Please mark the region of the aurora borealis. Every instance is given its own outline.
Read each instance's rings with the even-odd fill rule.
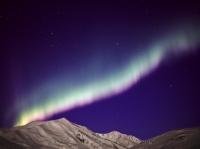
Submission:
[[[109,132],[113,130],[118,130],[123,133],[135,135],[141,138],[148,138],[169,130],[185,127],[192,127],[200,125],[200,120],[198,116],[200,112],[199,105],[200,71],[199,67],[200,61],[200,20],[200,4],[196,2],[171,1],[160,2],[144,1],[80,1],[75,2],[63,1],[39,2],[31,0],[27,2],[3,2],[0,6],[0,22],[3,26],[0,30],[1,45],[0,58],[1,71],[0,76],[0,127],[21,126],[35,120],[49,120],[64,117],[71,121],[88,127],[97,132]]]
[[[160,65],[161,62],[166,59],[170,56],[174,56],[174,54],[178,54],[176,56],[190,52],[191,49],[195,49],[199,44],[199,31],[195,29],[195,32],[187,31],[192,29],[185,28],[181,33],[170,36],[164,40],[164,39],[157,43],[155,43],[142,53],[137,55],[132,59],[128,63],[122,70],[117,70],[120,71],[113,74],[109,75],[104,78],[99,80],[95,80],[85,85],[80,85],[77,87],[73,88],[68,91],[68,88],[62,89],[64,93],[57,93],[51,98],[47,99],[43,99],[44,101],[40,102],[35,105],[27,105],[28,108],[23,109],[18,118],[16,125],[24,125],[30,122],[35,120],[44,119],[52,115],[52,114],[68,110],[76,107],[81,106],[100,100],[104,99],[106,97],[112,96],[120,93],[128,89],[135,84],[146,75],[148,74]],[[39,95],[44,93],[39,91],[39,92],[34,93]]]

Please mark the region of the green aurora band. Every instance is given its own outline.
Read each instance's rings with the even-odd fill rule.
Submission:
[[[63,89],[64,93],[56,93],[47,99],[39,103],[34,104],[27,106],[23,106],[18,117],[15,125],[24,125],[32,121],[44,119],[50,117],[51,115],[77,107],[92,103],[98,100],[101,100],[106,98],[123,92],[130,88],[145,76],[154,70],[164,61],[171,57],[176,57],[189,52],[194,51],[193,49],[197,49],[199,45],[199,32],[198,28],[190,27],[187,26],[178,31],[172,33],[167,35],[159,41],[152,44],[153,45],[148,45],[148,48],[142,52],[138,54],[131,60],[128,63],[125,67],[119,71],[107,76],[105,78],[94,81],[89,82],[86,84],[74,87],[73,90]]]

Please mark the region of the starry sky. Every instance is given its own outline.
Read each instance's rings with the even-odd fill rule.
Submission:
[[[7,127],[26,124],[35,120],[50,120],[64,117],[76,123],[87,126],[94,131],[103,133],[115,130],[145,139],[169,130],[187,127],[195,127],[200,125],[200,97],[199,93],[200,83],[200,20],[200,4],[192,1],[187,2],[179,1],[151,2],[143,0],[137,1],[57,1],[31,1],[5,2],[0,4],[0,67],[0,127]]]

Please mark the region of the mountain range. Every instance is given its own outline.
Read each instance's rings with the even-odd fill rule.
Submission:
[[[0,149],[200,149],[200,128],[189,128],[178,130],[173,130],[147,140],[142,140],[134,136],[123,134],[117,131],[113,131],[109,133],[102,134],[94,132],[85,127],[71,122],[66,119],[62,118],[62,119],[47,121],[35,121],[23,126],[14,127],[10,128],[4,128],[0,129]]]

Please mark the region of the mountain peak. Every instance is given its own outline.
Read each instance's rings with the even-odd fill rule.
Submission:
[[[123,134],[118,133],[116,136],[110,137],[110,135],[101,135],[90,130],[83,126],[72,123],[66,119],[65,118],[61,118],[61,119],[46,121],[35,121],[21,127],[15,127],[12,129],[8,129],[5,131],[0,131],[0,136],[1,136],[12,143],[20,144],[22,147],[26,147],[39,146],[43,148],[71,148],[69,149],[78,148],[100,148],[111,149],[115,147],[121,149],[125,149],[127,145],[135,146],[138,142],[135,142],[130,139],[130,137]],[[129,143],[130,144],[125,144],[121,139],[124,139],[124,141]],[[119,139],[120,137],[118,136],[124,136],[120,139]]]

